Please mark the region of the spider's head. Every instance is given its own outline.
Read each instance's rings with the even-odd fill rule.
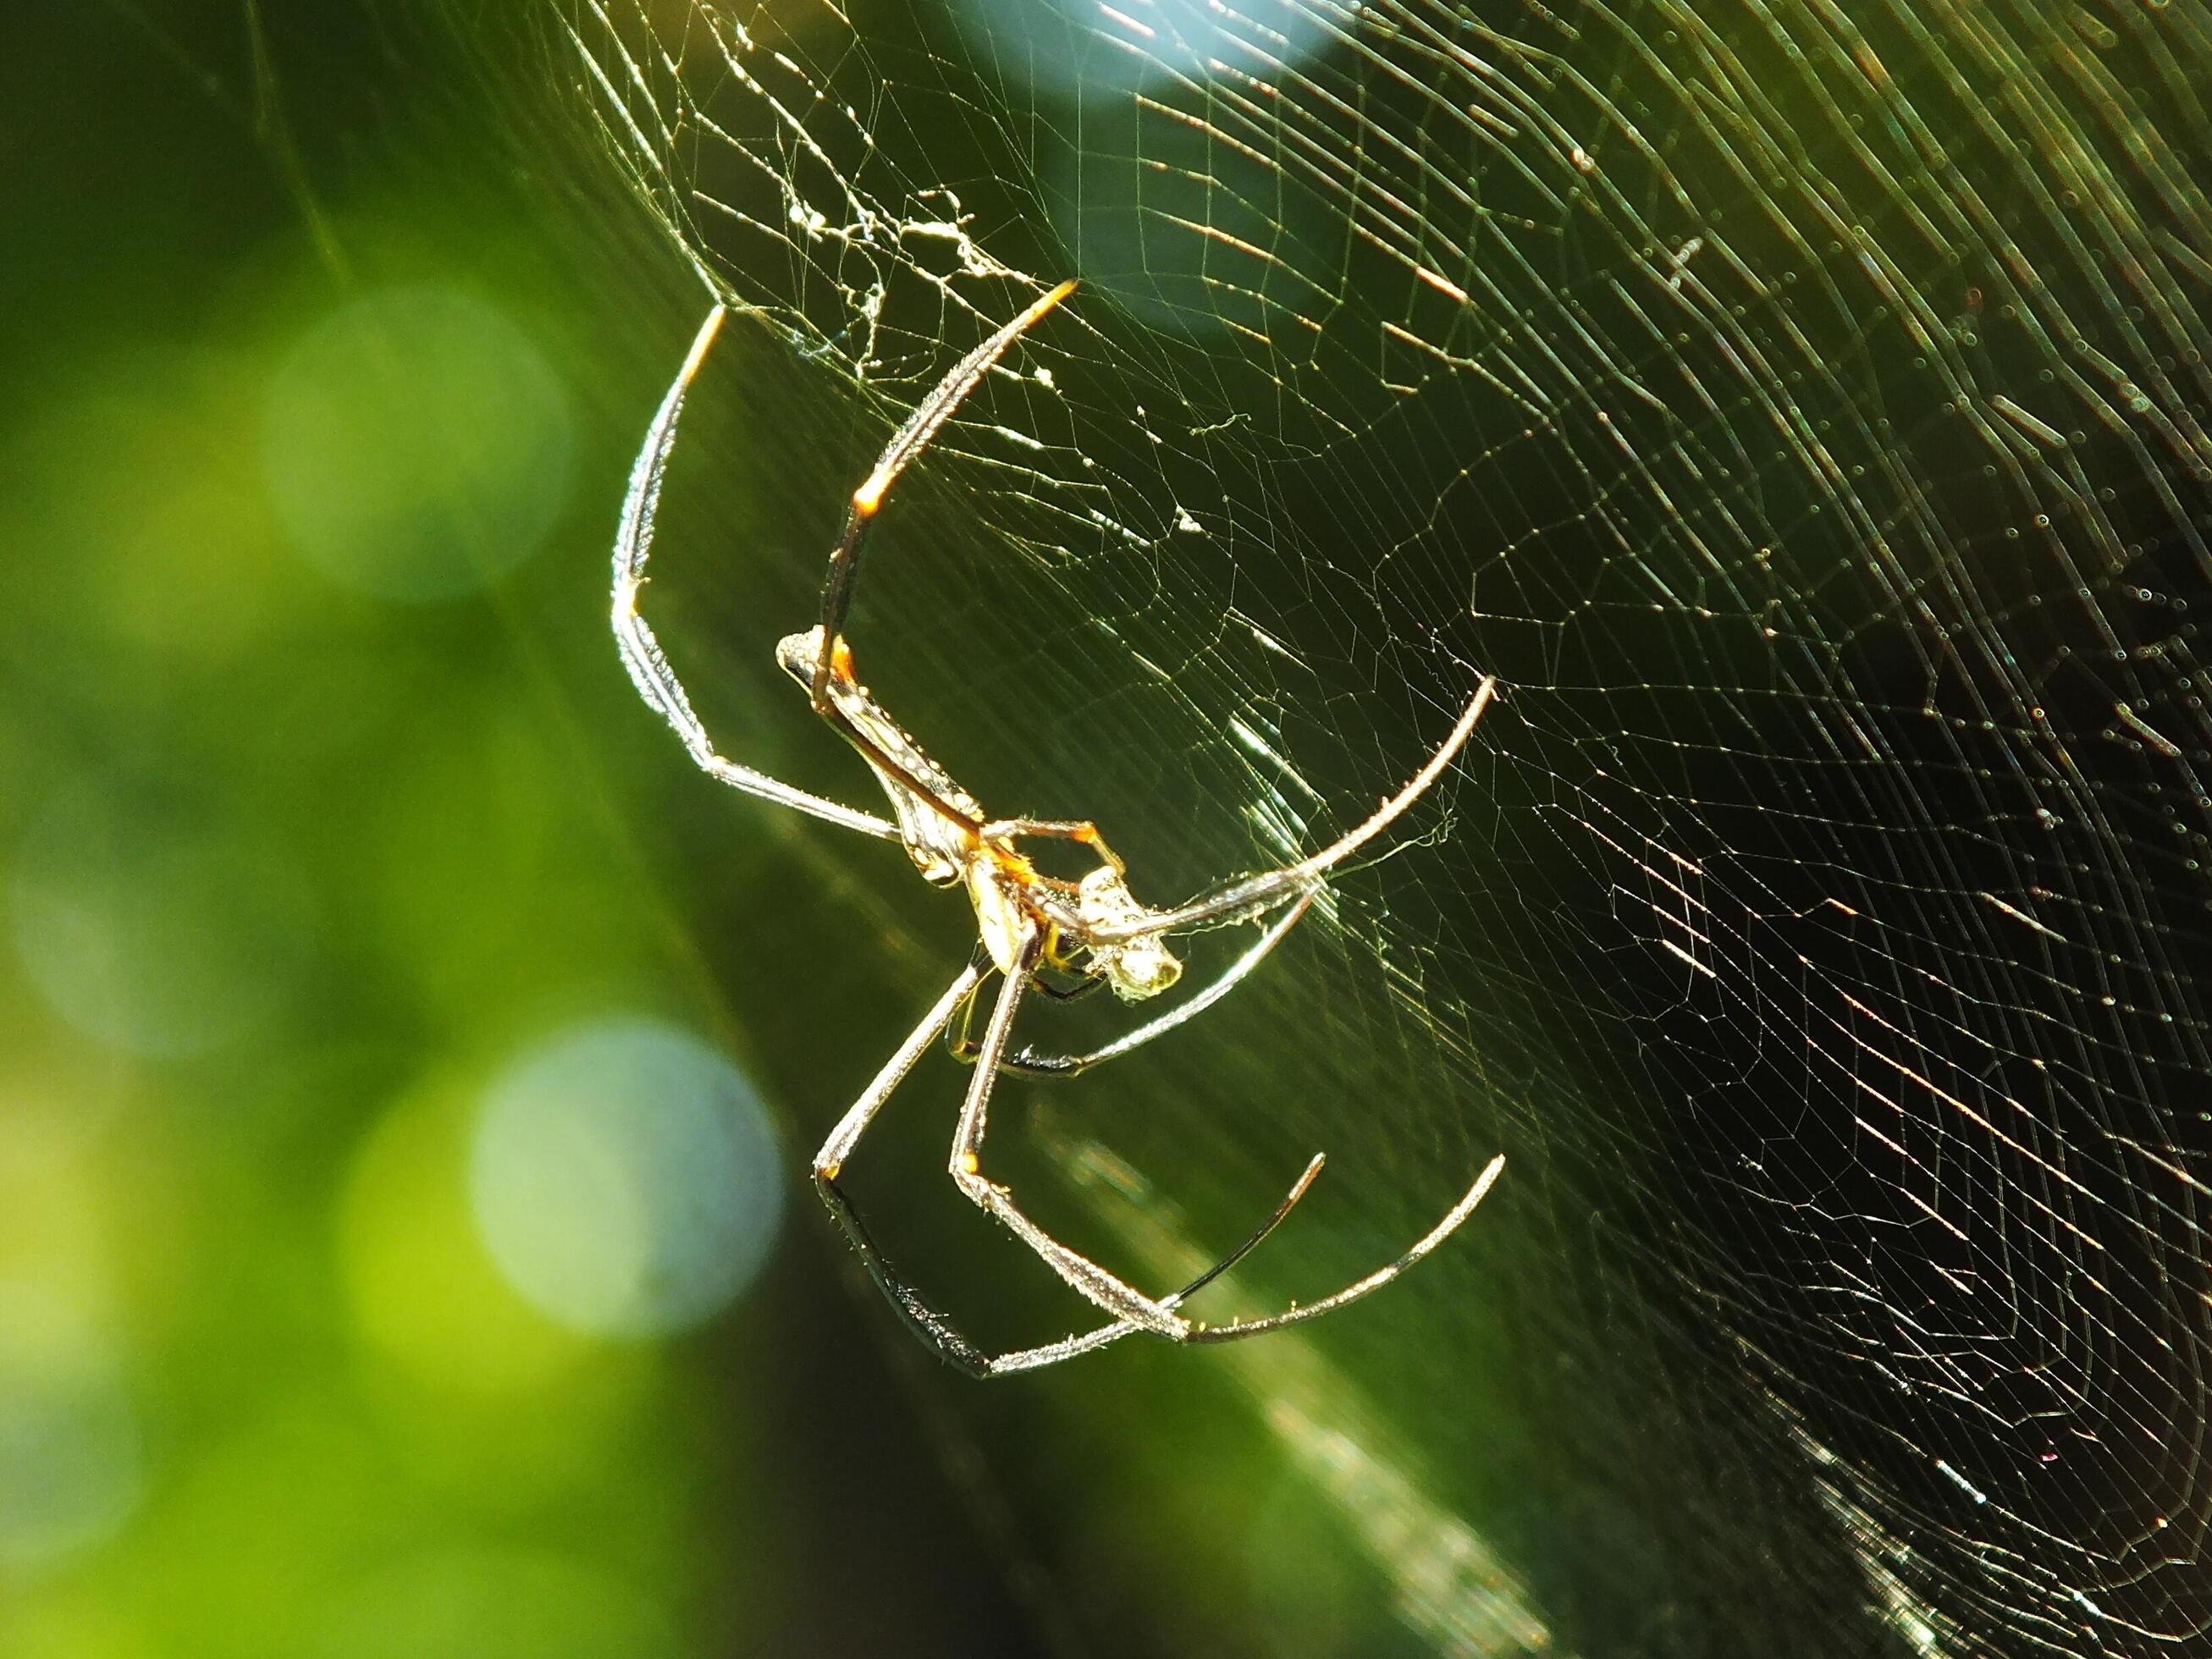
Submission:
[[[1179,980],[1182,965],[1158,934],[1141,934],[1129,939],[1090,945],[1088,968],[1106,979],[1118,1000],[1139,1001],[1166,991]],[[1085,922],[1095,925],[1140,919],[1147,912],[1129,891],[1125,878],[1109,866],[1102,865],[1082,878],[1078,892],[1078,911]]]

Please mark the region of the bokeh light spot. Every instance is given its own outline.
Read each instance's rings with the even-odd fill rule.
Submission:
[[[100,778],[64,789],[36,815],[21,846],[10,896],[15,947],[30,977],[53,1006],[80,1030],[124,1051],[161,1059],[213,1051],[257,1030],[288,992],[308,951],[313,908],[305,881],[279,848],[250,829],[148,782]]]
[[[1250,0],[1232,8],[1211,0],[1131,0],[1119,7],[1103,6],[1095,0],[964,0],[955,13],[1000,69],[1023,78],[1040,92],[1069,97],[1255,71],[1279,74],[1310,60],[1328,47],[1340,26],[1329,12],[1302,0]]]
[[[410,286],[376,293],[339,309],[301,337],[273,375],[264,410],[263,460],[273,507],[289,540],[309,560],[340,583],[386,599],[419,603],[477,592],[537,550],[565,504],[570,480],[573,421],[563,386],[538,346],[496,308],[460,292]]]
[[[138,1428],[113,1355],[82,1310],[49,1285],[30,1279],[0,1280],[0,1571],[24,1575],[53,1565],[108,1539],[121,1527],[139,1501],[143,1476]]]
[[[744,1290],[767,1256],[782,1219],[781,1154],[756,1091],[726,1059],[693,1036],[660,1024],[629,1018],[574,1027],[520,1057],[489,1091],[477,1124],[470,1174],[474,1210],[489,1252],[516,1290],[549,1317],[582,1332],[635,1338],[685,1328],[707,1319]]]
[[[1043,197],[1056,231],[1073,252],[1087,290],[1104,290],[1149,325],[1201,337],[1244,331],[1266,334],[1273,321],[1326,289],[1351,258],[1349,231],[1324,196],[1286,185],[1261,159],[1219,144],[1207,129],[1182,119],[1173,109],[1147,99],[1097,99],[1085,107],[1085,144],[1054,147],[1043,159]],[[1178,233],[1178,226],[1205,226],[1206,234]]]
[[[473,1100],[458,1080],[433,1079],[387,1110],[355,1158],[339,1211],[340,1251],[355,1315],[368,1340],[413,1377],[448,1392],[503,1402],[568,1374],[585,1350],[576,1336],[547,1321],[515,1295],[481,1249],[470,1209],[465,1173]]]

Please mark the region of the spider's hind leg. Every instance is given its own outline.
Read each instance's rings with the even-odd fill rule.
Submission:
[[[854,1249],[868,1273],[907,1325],[947,1363],[973,1376],[984,1377],[1053,1364],[1118,1340],[1139,1327],[1123,1320],[1054,1343],[994,1357],[988,1355],[897,1275],[870,1235],[836,1180],[868,1125],[958,1006],[972,995],[985,969],[971,963],[952,983],[891,1056],[817,1152],[811,1170],[816,1188],[834,1221]],[[1229,1269],[1272,1232],[1303,1195],[1322,1167],[1317,1158],[1266,1223],[1235,1250],[1161,1304],[1170,1310]]]
[[[1102,1266],[1059,1242],[1028,1217],[1014,1201],[1011,1189],[988,1179],[981,1170],[981,1152],[987,1129],[988,1104],[1006,1047],[1013,1020],[1042,954],[1042,936],[1033,926],[1024,933],[1015,960],[1008,969],[983,1040],[952,1146],[948,1172],[969,1199],[1007,1226],[1070,1287],[1122,1322],[1177,1341],[1188,1340],[1197,1328],[1176,1310],[1180,1297],[1152,1299]],[[1310,1165],[1307,1182],[1320,1166]]]
[[[735,788],[856,831],[895,842],[902,837],[897,824],[807,793],[720,755],[639,606],[664,479],[686,395],[724,319],[720,306],[710,312],[652,422],[632,470],[614,547],[611,617],[621,657],[644,701],[668,722],[699,768]]]
[[[1140,1328],[1121,1320],[1051,1343],[992,1357],[985,1354],[947,1319],[896,1276],[836,1181],[817,1169],[816,1187],[837,1224],[858,1253],[870,1275],[911,1330],[955,1368],[978,1379],[1044,1368],[1116,1341]],[[1247,1240],[1163,1302],[1170,1307],[1179,1305],[1237,1264],[1271,1234],[1302,1198],[1323,1166],[1317,1156],[1269,1218]]]

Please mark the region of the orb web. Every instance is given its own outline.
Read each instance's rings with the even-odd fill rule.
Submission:
[[[1352,1139],[1360,1229],[1402,1231],[1500,1145],[1512,1161],[1477,1224],[1500,1242],[1424,1267],[1383,1334],[1346,1334],[1441,1382],[1480,1363],[1523,1368],[1510,1419],[1537,1507],[1596,1504],[1633,1549],[1544,1548],[1499,1522],[1489,1540],[1521,1576],[1513,1610],[1454,1638],[1483,1651],[1558,1639],[1651,1653],[1788,1638],[1796,1651],[2185,1653],[2207,1641],[2209,1053],[2203,990],[2212,736],[2200,639],[2212,496],[2206,27],[2197,7],[1326,4],[915,7],[647,7],[602,0],[553,13],[580,112],[678,258],[757,324],[755,352],[817,399],[788,422],[827,488],[781,503],[826,535],[838,487],[957,356],[1064,275],[1085,285],[962,409],[884,523],[851,633],[879,691],[994,810],[1096,816],[1154,903],[1314,846],[1361,817],[1433,745],[1480,670],[1509,688],[1409,846],[1337,884],[1328,914],[1146,1073],[1174,1112],[1082,1109],[1114,1153],[1205,1203]],[[764,572],[759,551],[720,581],[793,607],[757,629],[690,629],[692,648],[764,653],[819,566]],[[1482,1512],[1481,1425],[1427,1440],[1430,1483],[1465,1517]],[[1308,1226],[1253,1270],[1288,1284],[1359,1248]],[[714,488],[699,458],[671,490]]]

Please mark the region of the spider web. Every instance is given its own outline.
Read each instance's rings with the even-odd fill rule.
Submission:
[[[1096,815],[1154,904],[1322,843],[1419,765],[1483,670],[1508,689],[1393,856],[1354,874],[1247,988],[1156,1050],[1008,1114],[1000,1139],[1041,1141],[1112,1258],[1164,1276],[1327,1146],[1332,1186],[1239,1274],[1255,1304],[1319,1292],[1418,1233],[1498,1147],[1504,1180],[1453,1245],[1369,1310],[1221,1361],[1365,1544],[1413,1633],[1445,1651],[2162,1654],[2212,1648],[2206,903],[2212,728],[2199,636],[2212,515],[2210,15],[2201,4],[1444,6],[1409,2],[705,8],[599,1],[554,15],[562,69],[609,158],[708,288],[752,315],[703,385],[662,540],[656,605],[686,676],[762,687],[727,749],[871,806],[763,667],[773,636],[804,623],[840,495],[953,358],[1066,273],[1085,283],[963,407],[886,514],[851,632],[866,678],[993,811]],[[781,517],[738,541],[708,496],[750,445]],[[917,1011],[941,951],[912,951]]]

